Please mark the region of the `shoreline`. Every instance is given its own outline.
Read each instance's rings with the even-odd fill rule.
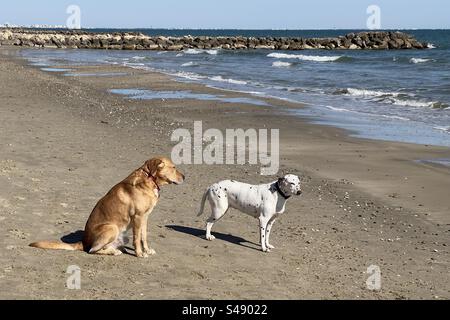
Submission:
[[[450,170],[413,162],[421,156],[450,157],[449,148],[378,141],[349,137],[345,130],[312,124],[304,119],[291,117],[270,107],[195,100],[155,100],[133,101],[107,93],[107,89],[144,87],[154,90],[187,90],[204,93],[215,93],[219,91],[197,84],[179,83],[159,73],[127,69],[127,75],[110,77],[66,77],[56,73],[47,73],[26,65],[20,58],[6,57],[0,48],[0,77],[5,86],[0,97],[5,144],[1,146],[0,204],[1,231],[7,235],[0,247],[0,281],[9,289],[0,295],[26,298],[37,292],[44,298],[152,298],[216,298],[233,299],[264,298],[263,287],[269,274],[274,299],[330,298],[334,299],[445,298],[450,296],[449,284],[441,282],[449,272],[448,230],[450,201],[446,195],[450,182]],[[101,259],[80,253],[34,251],[26,246],[29,241],[44,238],[56,239],[81,228],[94,204],[104,192],[151,155],[170,152],[169,134],[177,127],[192,129],[193,120],[202,120],[205,128],[223,129],[229,127],[281,128],[281,172],[300,172],[304,178],[305,196],[288,203],[287,213],[275,227],[273,237],[278,249],[268,256],[257,251],[255,221],[235,212],[218,224],[215,231],[225,235],[211,244],[196,236],[203,227],[204,220],[195,217],[198,201],[205,187],[219,179],[232,178],[256,183],[269,181],[272,177],[260,177],[255,166],[179,166],[188,174],[187,186],[163,190],[162,199],[150,221],[150,238],[159,254],[153,259],[142,261],[129,256]],[[70,292],[64,289],[64,269],[75,260],[87,274],[81,292]],[[383,274],[383,289],[379,293],[365,290],[365,270],[371,264],[379,264]],[[72,67],[79,72],[121,72],[125,67]],[[277,102],[283,107],[298,108],[286,102]],[[225,96],[234,97],[243,95],[222,91]],[[126,282],[118,275],[127,270]],[[261,261],[264,265],[256,265],[251,261]],[[36,261],[44,261],[45,269]]]
[[[190,52],[159,54],[164,52],[133,53],[133,51],[119,52],[76,49],[56,50],[26,49],[20,51],[36,65],[60,64],[67,68],[79,59],[85,59],[86,65],[105,64],[121,65],[142,70],[160,72],[175,78],[180,82],[197,82],[212,88],[250,94],[247,98],[255,101],[262,97],[271,97],[285,102],[300,103],[307,107],[292,114],[309,119],[314,123],[330,125],[354,132],[353,136],[370,139],[450,147],[447,122],[448,116],[446,99],[441,100],[433,94],[417,94],[413,92],[422,92],[420,88],[400,89],[383,89],[382,83],[376,88],[367,87],[352,82],[328,87],[326,80],[324,89],[318,79],[309,83],[307,78],[301,81],[294,78],[288,83],[278,82],[277,77],[298,75],[301,80],[305,73],[304,68],[321,68],[329,64],[333,71],[336,67],[346,73],[347,65],[345,59],[358,61],[359,52],[354,56],[348,52],[338,56],[323,56],[324,51],[313,56],[295,55],[289,56],[285,60],[312,58],[315,62],[287,62],[289,67],[273,67],[272,55],[263,50],[249,54],[243,52],[234,54],[223,52],[196,51],[195,54]],[[243,61],[255,61],[255,66],[266,64],[269,79],[258,81],[257,74],[248,69],[248,76],[242,71],[232,71],[239,63],[239,58]],[[389,54],[389,60],[394,53],[365,52],[363,56],[369,54],[372,58],[381,55]],[[234,67],[228,72],[220,71],[226,62]],[[217,61],[212,65],[200,63],[202,59]],[[331,62],[332,59],[344,60],[342,63]],[[412,71],[417,67],[409,61]],[[331,61],[318,63],[323,58]],[[103,72],[97,76],[109,76]],[[46,53],[51,60],[47,62]]]

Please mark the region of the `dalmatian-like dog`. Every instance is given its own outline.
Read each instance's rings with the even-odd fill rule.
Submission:
[[[238,210],[259,219],[260,229],[260,239],[263,252],[268,252],[275,247],[270,244],[270,233],[273,225],[280,214],[284,213],[287,200],[293,195],[302,195],[301,182],[298,176],[289,174],[271,183],[259,185],[252,185],[231,180],[224,181],[214,184],[208,188],[203,197],[200,210],[198,216],[203,215],[206,199],[211,204],[212,213],[210,217],[207,221],[206,232],[206,239],[211,241],[215,239],[211,232],[212,226],[223,217],[230,207]]]

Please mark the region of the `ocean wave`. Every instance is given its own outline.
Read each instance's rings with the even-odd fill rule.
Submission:
[[[197,67],[199,64],[198,63],[193,61],[189,61],[189,62],[184,63],[180,66],[185,67]]]
[[[124,66],[139,67],[145,66],[145,64],[143,63],[138,63],[127,62],[123,63]]]
[[[148,57],[140,56],[135,56],[133,57],[132,58],[132,59],[137,60],[144,60]]]
[[[204,49],[188,49],[183,51],[184,54],[192,54],[196,55],[199,54],[203,54],[205,53],[211,55],[216,55],[220,52],[216,49],[212,49],[208,50]]]
[[[334,92],[334,94],[341,94],[361,98],[368,99],[377,102],[392,104],[397,106],[420,107],[426,107],[436,109],[445,109],[449,107],[448,105],[438,101],[427,101],[424,99],[419,99],[414,97],[416,95],[397,92],[391,92],[371,90],[350,88],[345,89],[340,89]]]
[[[182,72],[170,73],[166,73],[169,75],[175,76],[177,77],[186,79],[191,80],[198,81],[207,77],[203,76],[202,76],[196,73],[188,72],[180,71]]]
[[[434,127],[434,129],[445,132],[450,134],[450,126],[438,126]]]
[[[346,112],[351,113],[368,115],[372,117],[379,117],[396,120],[406,121],[410,121],[410,119],[408,118],[394,115],[378,114],[369,113],[356,111],[343,108],[340,108],[326,105],[325,107],[333,111],[338,112]]]
[[[213,81],[224,82],[225,82],[232,84],[245,85],[248,83],[245,81],[237,80],[229,78],[224,78],[221,76],[216,76],[208,78]]]
[[[356,111],[347,110],[349,109],[335,107],[331,106],[324,106],[327,108],[333,111],[342,112],[354,112]]]
[[[271,53],[266,56],[268,57],[282,59],[298,59],[304,61],[325,62],[333,62],[338,60],[342,58],[344,56],[319,56],[299,55],[294,54],[276,53]]]
[[[266,93],[258,91],[254,91],[240,90],[225,88],[219,87],[212,85],[206,85],[206,87],[214,89],[216,89],[224,91],[242,93],[258,96],[262,96],[265,97],[266,95]]]
[[[433,61],[433,59],[419,58],[412,58],[408,61],[410,61],[410,63],[416,64],[420,63],[424,63],[428,62]]]
[[[421,107],[426,107],[434,109],[445,109],[449,106],[445,104],[438,101],[432,101],[414,100],[410,99],[412,100],[405,99],[407,100],[399,99],[392,99],[392,104],[400,106]]]
[[[288,67],[292,66],[292,63],[280,61],[276,61],[272,63],[272,66],[275,67]]]
[[[386,115],[382,114],[379,116],[386,118],[398,120],[405,121],[410,121],[410,119],[405,117],[390,115]]]
[[[369,98],[374,97],[378,97],[391,96],[396,97],[400,95],[400,93],[396,92],[389,92],[370,90],[362,89],[348,88],[344,89],[336,91],[335,90],[335,94],[341,94],[353,96]]]
[[[185,63],[184,63],[180,66],[185,67],[199,66],[197,65],[199,64],[192,61],[189,62]]]
[[[430,43],[428,43],[427,46],[428,49],[435,49],[436,47],[434,44]]]

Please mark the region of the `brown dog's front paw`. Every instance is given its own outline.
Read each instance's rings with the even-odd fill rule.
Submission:
[[[137,251],[139,252],[136,252],[136,256],[139,258],[148,258],[149,256],[148,254],[141,251]]]

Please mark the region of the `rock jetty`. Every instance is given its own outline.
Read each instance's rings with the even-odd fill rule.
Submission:
[[[350,33],[344,36],[329,38],[266,37],[245,37],[241,36],[223,37],[197,36],[172,37],[158,36],[150,36],[140,33],[94,33],[83,31],[60,30],[62,31],[2,28],[0,32],[0,44],[26,47],[53,48],[107,49],[112,50],[154,50],[177,51],[188,49],[222,49],[235,50],[246,49],[291,50],[324,49],[331,50],[345,49],[350,50],[376,50],[399,49],[427,49],[427,44],[418,41],[410,35],[402,32],[368,32]]]

